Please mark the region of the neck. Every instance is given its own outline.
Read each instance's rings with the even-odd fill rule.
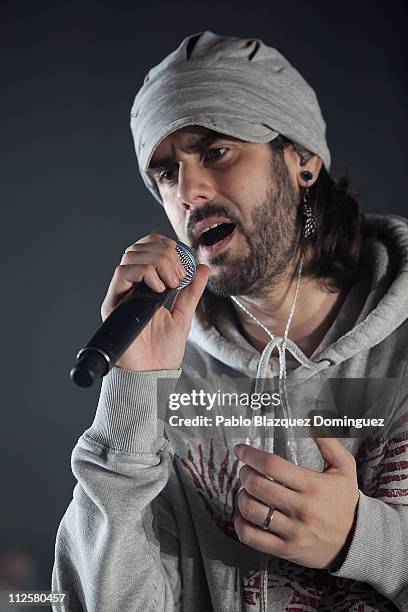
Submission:
[[[294,312],[289,331],[288,336],[302,351],[309,358],[318,346],[335,319],[346,296],[346,291],[330,292],[321,281],[315,279],[301,278]],[[295,294],[298,278],[296,265],[292,265],[280,278],[276,280],[273,287],[263,291],[261,296],[237,296],[241,304],[259,320],[273,335],[283,337],[291,310]],[[236,304],[232,301],[233,307],[240,322],[245,336],[256,349],[262,351],[270,340],[268,334],[248,315]]]

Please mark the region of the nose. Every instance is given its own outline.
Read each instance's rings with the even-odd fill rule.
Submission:
[[[177,190],[177,197],[180,204],[187,209],[208,203],[214,199],[216,191],[213,178],[209,169],[200,167],[198,164],[181,162],[179,166]]]

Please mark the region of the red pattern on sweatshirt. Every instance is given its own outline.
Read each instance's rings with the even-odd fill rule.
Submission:
[[[367,585],[356,581],[335,577],[324,570],[317,570],[300,566],[276,557],[270,557],[268,577],[268,592],[278,588],[288,590],[288,603],[285,608],[285,612],[312,612],[318,609],[322,612],[377,612],[393,611],[397,609],[392,602]],[[230,449],[226,449],[225,454],[217,465],[213,440],[211,438],[208,449],[203,447],[203,443],[198,443],[195,454],[190,447],[186,460],[180,459],[192,479],[198,495],[202,500],[205,509],[218,528],[228,536],[238,540],[232,520],[237,494],[241,486],[237,473],[239,461],[231,457],[232,453]],[[381,436],[364,439],[361,443],[356,454],[356,461],[359,483],[365,482],[364,493],[372,497],[385,500],[408,497],[408,462],[407,458],[408,444],[408,432],[403,432],[387,440]],[[250,572],[242,578],[243,597],[248,607],[258,606],[260,591],[261,571],[257,569]],[[408,415],[404,415],[400,423],[408,421]],[[326,608],[325,601],[333,602]]]

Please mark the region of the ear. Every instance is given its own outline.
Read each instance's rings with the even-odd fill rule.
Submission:
[[[316,181],[319,175],[319,173],[323,164],[321,159],[317,155],[313,154],[302,164],[302,160],[301,157],[294,147],[289,146],[284,148],[284,157],[286,164],[295,184],[296,184],[300,187],[304,187],[306,183],[301,177],[301,172],[307,170],[311,173],[313,178],[307,183],[309,187],[311,187]]]

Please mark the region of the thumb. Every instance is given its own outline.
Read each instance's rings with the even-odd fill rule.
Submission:
[[[203,293],[208,280],[210,268],[203,264],[198,264],[196,276],[193,282],[185,288],[180,291],[172,310],[172,315],[175,320],[181,324],[186,324],[190,325],[194,312]]]
[[[326,471],[330,468],[334,468],[339,469],[348,466],[350,453],[341,443],[337,438],[319,437],[313,434],[313,439],[325,461],[324,471]]]
[[[325,471],[330,468],[340,468],[347,464],[350,454],[349,452],[334,435],[333,433],[327,425],[317,427],[317,426],[311,424],[311,435],[321,454],[325,462],[324,472]],[[315,414],[315,410],[310,410],[308,416],[313,418]]]

